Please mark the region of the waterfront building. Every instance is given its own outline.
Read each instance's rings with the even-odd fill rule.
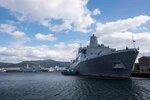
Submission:
[[[140,72],[150,72],[150,56],[144,56],[138,59],[139,63],[139,68]]]

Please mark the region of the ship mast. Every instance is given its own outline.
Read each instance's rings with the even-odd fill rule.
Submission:
[[[98,43],[97,38],[94,34],[90,37],[90,42],[89,47],[93,48],[94,47],[98,47]]]
[[[134,41],[133,37],[132,35],[132,40],[134,48],[135,48],[135,39]]]

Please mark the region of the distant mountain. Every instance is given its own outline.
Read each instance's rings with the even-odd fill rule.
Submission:
[[[12,63],[6,63],[0,62],[0,69],[2,67],[6,67],[14,64]]]
[[[0,61],[0,68],[7,67],[23,67],[29,65],[30,67],[35,66],[39,66],[39,65],[47,68],[52,67],[58,66],[61,67],[69,67],[70,63],[68,62],[58,61],[52,60],[48,59],[50,60],[44,60],[30,61],[25,61],[18,63],[15,64],[11,63],[1,63]]]

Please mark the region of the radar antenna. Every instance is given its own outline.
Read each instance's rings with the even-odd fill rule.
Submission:
[[[135,41],[133,37],[133,34],[132,36],[132,40],[134,48],[135,48]]]

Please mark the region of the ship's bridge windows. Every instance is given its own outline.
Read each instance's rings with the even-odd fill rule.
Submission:
[[[81,52],[85,54],[87,53],[87,49],[82,49]]]

